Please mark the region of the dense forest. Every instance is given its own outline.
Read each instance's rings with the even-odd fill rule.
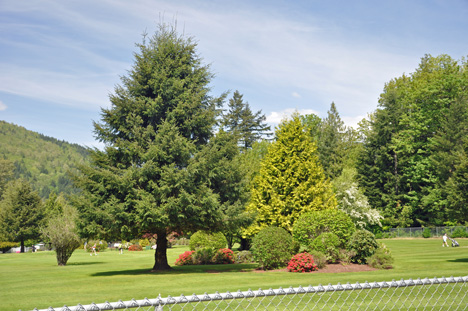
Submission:
[[[0,120],[0,159],[7,160],[14,164],[14,179],[22,178],[30,183],[32,187],[43,199],[47,199],[52,192],[58,193],[71,194],[76,192],[76,188],[73,185],[69,177],[68,173],[76,168],[76,164],[86,162],[88,157],[88,153],[87,149],[77,144],[73,144],[53,138],[28,130],[23,127]]]

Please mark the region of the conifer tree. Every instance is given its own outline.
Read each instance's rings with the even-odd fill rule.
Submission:
[[[291,120],[284,120],[275,131],[276,139],[269,147],[267,153],[261,162],[260,173],[255,177],[251,195],[251,201],[248,207],[248,211],[256,215],[256,221],[244,232],[248,236],[252,236],[264,227],[271,226],[282,227],[290,232],[295,221],[302,213],[330,208],[336,208],[336,202],[330,182],[326,179],[316,153],[316,146],[305,131],[298,114],[294,114]]]
[[[87,236],[99,236],[117,239],[139,238],[144,233],[157,234],[157,246],[153,271],[170,269],[167,259],[167,235],[174,231],[194,232],[200,229],[213,229],[221,224],[219,196],[210,187],[210,159],[206,156],[213,130],[216,120],[216,106],[222,101],[209,95],[209,84],[213,76],[196,52],[196,44],[192,39],[178,34],[175,27],[162,24],[155,35],[139,44],[139,52],[135,54],[135,64],[110,97],[111,107],[102,111],[102,121],[95,124],[96,137],[106,145],[104,151],[94,149],[91,153],[91,165],[80,167],[81,173],[74,179],[86,195],[76,201],[81,215],[81,232]]]

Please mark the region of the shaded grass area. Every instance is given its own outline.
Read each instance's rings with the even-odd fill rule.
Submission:
[[[105,251],[96,256],[91,256],[82,250],[76,250],[66,267],[57,266],[54,252],[46,252],[19,254],[0,254],[0,310],[21,310],[43,309],[51,306],[55,308],[80,304],[101,303],[107,301],[154,298],[161,294],[162,297],[210,293],[253,289],[252,290],[284,287],[328,284],[385,281],[413,278],[461,276],[468,276],[468,240],[459,238],[460,248],[443,248],[441,239],[393,239],[383,241],[390,249],[395,259],[394,269],[363,272],[326,274],[322,273],[290,273],[281,271],[257,272],[254,264],[245,264],[174,267],[172,271],[154,273],[150,271],[154,261],[154,251],[127,252],[120,256],[117,251]],[[174,263],[179,254],[187,250],[187,246],[177,246],[168,250],[168,259],[170,264]]]

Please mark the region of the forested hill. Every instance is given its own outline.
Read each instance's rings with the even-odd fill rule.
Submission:
[[[76,167],[76,163],[82,163],[87,160],[88,154],[87,149],[77,144],[73,144],[53,138],[28,130],[23,127],[0,120],[0,158],[8,160],[14,163],[15,167],[14,178],[23,178],[31,183],[32,188],[37,191],[41,197],[47,198],[52,191],[58,193],[62,192],[68,194],[76,191],[71,182],[68,176],[68,172]]]

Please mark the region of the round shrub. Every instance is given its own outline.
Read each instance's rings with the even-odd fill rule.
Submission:
[[[367,259],[368,265],[374,268],[381,269],[390,269],[394,266],[392,266],[393,262],[393,258],[389,249],[382,243],[372,256],[371,256]]]
[[[326,267],[327,263],[326,255],[321,252],[313,250],[312,250],[308,252],[311,254],[318,269],[322,269]]]
[[[263,229],[253,238],[251,250],[254,258],[263,269],[268,270],[286,266],[291,257],[294,253],[294,249],[293,240],[290,234],[285,229],[276,227],[268,227]]]
[[[252,251],[245,250],[237,253],[236,258],[236,262],[239,263],[251,263],[255,262],[255,261],[251,252]]]
[[[328,209],[320,211],[316,211],[304,214],[299,217],[294,224],[293,229],[293,238],[302,245],[307,246],[320,235],[325,232],[330,232],[335,234],[339,239],[341,247],[344,247],[349,239],[356,229],[355,225],[350,217],[343,211],[336,209]]]
[[[195,251],[187,251],[180,255],[179,256],[177,260],[176,259],[175,265],[179,266],[188,265],[192,265],[193,263],[193,261],[192,256]]]
[[[423,231],[422,236],[425,238],[430,238],[432,234],[431,233],[431,229],[429,228],[424,228]]]
[[[196,265],[203,265],[212,264],[212,260],[215,255],[216,251],[214,248],[210,247],[206,247],[202,248],[198,248],[192,255],[193,263]]]
[[[329,232],[325,232],[320,235],[315,239],[313,241],[310,245],[310,249],[321,252],[321,253],[325,254],[327,261],[332,263],[336,262],[339,258],[339,251],[340,241],[338,237],[333,233]]]
[[[234,252],[231,250],[227,248],[222,248],[224,249],[219,249],[215,254],[212,259],[212,262],[215,264],[231,264],[235,263],[235,259]]]
[[[134,244],[128,247],[129,252],[130,251],[143,251],[143,249],[141,245],[137,244]]]
[[[357,254],[353,257],[352,261],[357,263],[364,264],[367,262],[367,258],[373,255],[379,246],[377,242],[374,234],[364,229],[360,229],[355,232],[352,236],[348,244],[348,250],[353,250]]]
[[[465,228],[466,227],[458,227],[454,229],[451,235],[452,238],[463,238],[468,237],[468,234]]]
[[[297,254],[293,256],[293,257],[289,262],[287,268],[289,272],[307,272],[316,271],[318,270],[317,266],[314,262],[313,256],[310,254],[306,252],[298,254]]]
[[[150,245],[150,241],[147,238],[139,240],[138,244],[142,247],[144,248],[145,247]]]
[[[227,241],[225,237],[222,232],[215,233],[211,233],[204,231],[197,231],[190,239],[189,246],[190,250],[195,250],[201,248],[211,248],[218,249],[225,248],[227,244]]]

